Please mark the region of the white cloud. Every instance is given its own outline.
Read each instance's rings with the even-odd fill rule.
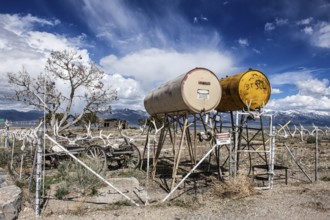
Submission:
[[[143,7],[138,9],[130,4],[126,4],[122,1],[116,0],[105,2],[101,0],[84,0],[83,9],[83,18],[88,17],[85,21],[96,35],[104,40],[112,47],[118,50],[122,54],[130,53],[148,48],[173,49],[183,51],[194,50],[202,48],[218,48],[221,41],[220,34],[209,26],[206,31],[201,25],[195,25],[201,21],[208,21],[208,18],[202,15],[194,17],[193,21],[182,16],[182,13],[178,12],[175,4],[169,3],[166,1],[162,3],[161,10],[145,11]]]
[[[312,35],[313,33],[313,28],[309,26],[305,27],[303,28],[305,29],[302,29],[303,32],[308,35]]]
[[[256,65],[259,67],[267,67],[268,65],[264,63],[260,63]]]
[[[239,45],[245,47],[245,46],[249,46],[249,44],[248,39],[244,38],[239,38],[238,41]]]
[[[40,73],[44,71],[46,60],[51,50],[77,50],[82,54],[84,58],[88,60],[89,56],[87,50],[79,50],[82,36],[79,36],[71,38],[62,35],[51,33],[38,31],[39,27],[47,25],[51,28],[61,22],[57,20],[45,20],[31,15],[5,14],[0,14],[0,58],[1,62],[0,69],[0,92],[2,96],[7,96],[13,92],[13,89],[9,87],[7,77],[7,72],[18,72],[24,67],[30,74],[34,78]],[[62,84],[63,88],[59,88],[60,90],[67,91]],[[8,109],[9,105],[2,104]],[[11,102],[11,106],[15,106],[15,103]],[[22,106],[19,103],[18,106]]]
[[[268,32],[272,31],[278,27],[281,26],[287,25],[288,23],[288,19],[280,18],[275,18],[275,21],[273,22],[267,22],[264,27],[265,31]]]
[[[111,74],[107,77],[109,82],[113,87],[118,89],[119,101],[113,104],[114,107],[125,107],[140,109],[144,110],[143,102],[144,96],[153,89],[166,82],[173,79],[178,76],[183,74],[194,68],[199,67],[207,68],[216,74],[219,78],[232,73],[236,73],[238,69],[234,68],[232,59],[228,56],[215,51],[197,51],[190,53],[182,53],[172,50],[164,50],[153,48],[135,52],[122,57],[118,57],[114,55],[110,55],[101,59],[100,64],[107,74]]]
[[[316,97],[305,95],[301,95],[297,94],[297,95],[288,96],[282,99],[273,99],[268,102],[267,107],[274,110],[290,110],[294,109],[299,110],[316,110],[329,111],[330,107],[330,101],[329,97],[321,96],[323,97]]]
[[[275,27],[274,23],[268,22],[265,24],[264,30],[265,28],[265,31],[271,31],[275,29]]]
[[[330,48],[330,23],[328,22],[320,22],[314,27],[315,29],[315,31],[313,35],[312,36],[312,41],[315,46],[326,48]]]
[[[311,71],[306,70],[302,70],[302,71],[282,73],[271,77],[270,80],[271,85],[291,85],[296,87],[298,91],[296,94],[277,99],[271,99],[267,106],[268,107],[275,110],[305,109],[308,110],[318,109],[316,110],[330,111],[330,88],[328,79],[317,79],[312,76]],[[277,95],[279,91],[273,88],[272,93]]]
[[[212,71],[220,77],[227,75],[235,70],[233,66],[233,60],[228,56],[215,51],[202,50],[189,53],[182,53],[172,50],[163,50],[155,48],[140,51],[121,57],[117,57],[113,54],[103,58],[100,62],[100,65],[110,74],[119,73],[125,77],[129,77],[140,82],[145,92],[147,92],[159,85],[180,75],[183,74],[196,67],[202,67],[207,68]]]
[[[311,24],[314,19],[312,17],[308,17],[310,18],[303,19],[297,22],[297,25],[307,25]]]
[[[261,54],[261,51],[255,48],[253,48],[253,52],[255,52],[257,54]]]
[[[19,70],[24,66],[32,73],[39,74],[43,69],[46,58],[51,50],[77,49],[81,43],[79,36],[75,38],[69,38],[65,36],[44,32],[37,31],[38,25],[48,25],[52,26],[59,23],[57,20],[53,21],[49,21],[28,15],[24,16],[15,14],[14,15],[0,14],[0,52],[1,50],[0,57],[2,64],[0,67],[0,71],[2,76],[7,72],[15,72]],[[82,51],[86,56],[87,54],[86,49]]]
[[[121,75],[116,73],[112,75],[107,75],[105,78],[105,82],[106,84],[111,86],[112,89],[116,89],[118,93],[119,102],[114,102],[112,105],[118,108],[142,109],[145,107],[143,107],[143,103],[144,95],[143,90],[139,82],[136,80],[132,78],[125,78]]]
[[[280,94],[284,92],[277,88],[272,88],[271,91],[272,94]]]
[[[0,98],[0,110],[4,110],[13,109],[18,110],[24,112],[31,111],[29,110],[34,110],[34,109],[30,107],[25,105],[25,104],[15,101],[9,100],[1,100]]]
[[[320,21],[314,22],[310,22],[314,19],[311,18],[300,21],[296,23],[301,26],[305,26],[301,29],[302,32],[306,34],[307,38],[313,46],[324,48],[330,48],[330,22]]]
[[[313,96],[317,97],[326,96],[330,98],[330,93],[329,80],[327,79],[320,80],[316,79],[309,79],[307,80],[303,80],[297,81],[297,83],[296,84],[299,90],[299,94],[304,95]]]
[[[288,19],[279,18],[275,18],[275,24],[278,26],[282,26],[288,24]]]
[[[36,25],[41,26],[54,26],[60,24],[60,20],[49,20],[43,19],[33,16],[29,14],[25,16],[14,15],[6,14],[0,14],[0,23],[2,27],[3,30],[8,30],[6,31],[11,32],[17,35],[20,35],[24,33],[24,32],[31,31]]]
[[[201,24],[209,19],[204,15],[197,16],[192,19],[186,18],[178,11],[175,4],[164,2],[162,4],[161,10],[157,10],[158,6],[152,11],[147,11],[143,8],[138,9],[130,4],[126,4],[122,1],[116,0],[105,2],[101,0],[84,0],[83,9],[83,18],[87,17],[90,19],[84,20],[95,34],[116,50],[120,51],[119,54],[110,54],[104,57],[100,60],[100,64],[109,75],[119,74],[125,79],[131,79],[131,81],[124,81],[128,84],[135,82],[139,82],[139,89],[143,92],[143,96],[149,91],[163,83],[196,67],[204,67],[209,69],[214,72],[219,76],[224,76],[234,72],[233,59],[225,51],[219,52],[221,40],[220,34],[209,26],[205,29]],[[126,97],[122,97],[120,102],[125,102]],[[135,103],[140,102],[138,97]]]
[[[280,85],[289,84],[293,84],[299,81],[303,80],[307,80],[312,79],[312,76],[311,71],[304,69],[305,70],[296,71],[292,71],[283,73],[275,74],[269,77],[269,82],[270,80],[271,85]]]

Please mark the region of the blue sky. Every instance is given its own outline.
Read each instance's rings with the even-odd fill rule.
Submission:
[[[278,110],[309,110],[330,111],[330,88],[329,84],[330,60],[330,2],[323,0],[279,0],[275,1],[257,0],[230,0],[226,1],[214,0],[97,0],[31,0],[27,1],[13,0],[0,0],[0,57],[2,61],[0,68],[0,91],[3,97],[13,91],[6,84],[6,72],[18,72],[23,66],[33,75],[40,73],[51,50],[75,49],[80,51],[86,59],[90,59],[97,63],[107,73],[106,84],[118,90],[119,101],[113,104],[114,108],[144,109],[143,99],[147,92],[161,84],[196,67],[205,67],[216,73],[219,78],[245,71],[249,68],[258,69],[266,74],[272,86],[272,97],[266,108]],[[0,102],[0,109],[12,108],[25,109],[21,104],[6,101],[2,98]]]

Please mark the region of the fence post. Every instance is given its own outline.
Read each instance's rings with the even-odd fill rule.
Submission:
[[[39,217],[40,215],[40,204],[41,198],[40,200],[41,194],[41,183],[42,165],[42,128],[39,128],[38,132],[37,151],[37,162],[36,181],[36,197],[35,204],[36,202],[35,211],[36,217]]]
[[[9,146],[9,127],[8,120],[6,120],[5,125],[5,148],[8,148]]]
[[[316,131],[315,138],[315,181],[318,181],[318,129],[316,126],[315,131]]]

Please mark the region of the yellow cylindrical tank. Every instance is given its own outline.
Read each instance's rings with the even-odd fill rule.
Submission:
[[[249,69],[248,71],[231,76],[219,80],[222,90],[222,97],[220,103],[216,109],[221,112],[242,110],[247,108],[247,105],[250,105],[250,109],[253,110],[259,109],[265,105],[266,105],[270,97],[271,91],[271,86],[267,77],[261,71]]]
[[[144,100],[144,105],[147,112],[151,115],[170,113],[187,112],[191,113],[208,112],[217,107],[220,101],[222,92],[217,76],[209,70],[205,68],[195,68],[184,74],[179,76],[175,79],[164,84],[147,94]]]

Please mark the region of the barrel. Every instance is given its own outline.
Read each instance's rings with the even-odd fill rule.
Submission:
[[[181,75],[174,79],[163,84],[146,95],[144,102],[145,110],[151,115],[170,113],[180,113],[184,112],[191,113],[209,112],[217,107],[220,101],[222,92],[217,76],[209,70],[205,68],[195,68],[186,73]]]
[[[261,71],[249,69],[248,71],[231,76],[219,80],[222,90],[222,97],[220,103],[216,109],[221,112],[242,110],[247,108],[247,105],[250,105],[250,110],[256,110],[261,108],[266,105],[270,97],[271,91],[271,87],[268,78]]]

